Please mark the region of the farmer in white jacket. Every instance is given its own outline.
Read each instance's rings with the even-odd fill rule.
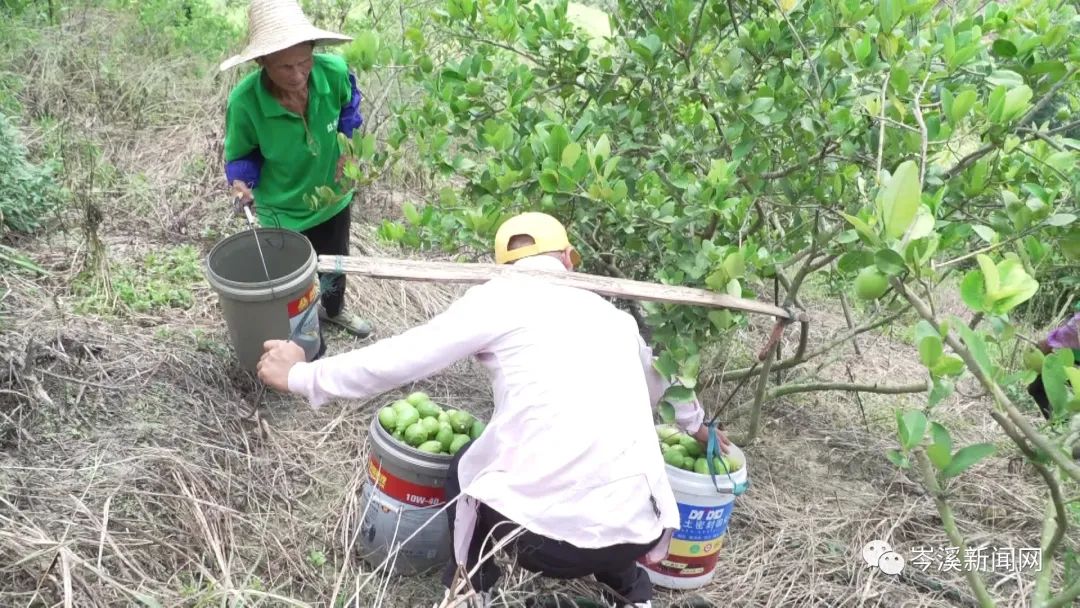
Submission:
[[[448,564],[443,583],[449,588],[459,566],[474,567],[486,538],[485,554],[497,539],[521,525],[526,531],[515,540],[519,565],[528,570],[563,579],[593,576],[617,592],[617,606],[651,607],[652,587],[648,576],[635,562],[643,556],[652,564],[665,556],[671,533],[680,527],[679,513],[655,431],[652,412],[668,385],[652,367],[653,357],[632,317],[589,290],[557,286],[535,277],[498,278],[471,288],[448,309],[425,324],[358,350],[307,363],[300,346],[284,341],[268,341],[257,373],[270,387],[303,395],[316,408],[334,398],[367,399],[435,374],[459,360],[473,355],[491,373],[495,409],[484,433],[456,454],[446,487],[448,500],[459,499],[448,511],[455,542],[455,563]],[[581,261],[560,223],[547,214],[527,213],[510,219],[497,230],[495,261],[526,269],[568,273]],[[676,424],[705,445],[709,435],[697,401],[676,405]],[[486,560],[470,581],[485,606],[501,573],[492,560]],[[718,446],[727,453],[728,440],[718,431]]]

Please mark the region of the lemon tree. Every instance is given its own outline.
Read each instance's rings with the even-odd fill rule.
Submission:
[[[948,484],[994,451],[989,445],[958,445],[936,411],[963,377],[974,378],[993,399],[987,413],[1027,457],[1048,485],[1044,565],[1063,558],[1064,502],[1080,484],[1080,466],[1072,458],[1080,390],[1069,352],[1023,362],[1012,354],[1020,319],[1044,326],[1077,293],[1080,240],[1080,121],[1080,21],[1075,4],[1049,0],[1002,3],[961,0],[944,9],[932,0],[778,0],[743,4],[716,0],[620,1],[612,5],[606,28],[580,26],[584,12],[557,0],[445,0],[434,12],[406,23],[402,40],[361,36],[344,53],[361,73],[391,68],[420,93],[391,108],[380,132],[358,131],[350,145],[349,176],[361,181],[405,163],[436,184],[429,197],[406,202],[403,221],[384,221],[379,235],[402,246],[484,254],[503,218],[525,210],[543,210],[563,219],[583,255],[585,272],[708,289],[799,309],[804,284],[825,284],[838,307],[862,306],[871,318],[830,344],[809,344],[805,335],[794,353],[762,352],[764,364],[718,368],[716,358],[748,319],[732,311],[660,304],[627,305],[660,353],[656,369],[676,382],[667,399],[683,400],[719,383],[754,381],[743,444],[755,439],[764,402],[798,392],[826,390],[926,393],[924,408],[897,412],[897,443],[887,457],[930,489],[955,546],[965,547],[947,501]],[[926,371],[925,383],[901,387],[882,377],[863,384],[797,381],[768,386],[773,370],[791,375],[868,330],[904,323]],[[1055,408],[1049,421],[1036,428],[1012,398],[1040,372]],[[1051,589],[1052,566],[1044,566],[1032,599],[1037,605],[1063,605],[1080,595],[1080,586]],[[953,289],[968,311],[964,317],[945,314],[936,299],[943,289]],[[977,571],[967,578],[981,606],[994,603]],[[685,450],[670,447],[664,456],[693,467]]]

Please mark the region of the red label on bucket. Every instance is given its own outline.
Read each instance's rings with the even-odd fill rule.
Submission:
[[[295,317],[303,312],[315,301],[316,289],[317,284],[313,282],[309,290],[300,297],[288,303],[288,313],[289,317]]]
[[[383,493],[393,498],[405,503],[423,507],[439,506],[445,503],[445,493],[442,487],[429,487],[413,483],[395,476],[382,468],[374,455],[371,455],[369,463],[369,478],[378,488]]]
[[[712,507],[703,507],[679,503],[680,519],[680,529],[673,534],[667,556],[659,563],[648,567],[657,573],[676,578],[688,578],[699,577],[711,573],[715,567],[734,503],[730,502],[724,505]]]

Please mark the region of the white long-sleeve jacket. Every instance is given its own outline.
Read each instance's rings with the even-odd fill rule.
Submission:
[[[657,550],[665,550],[671,531],[679,527],[679,513],[654,428],[653,411],[668,384],[652,367],[653,354],[641,338],[633,318],[591,291],[558,286],[530,277],[498,278],[474,287],[431,321],[362,349],[293,367],[289,375],[289,390],[305,396],[315,408],[334,398],[365,399],[435,374],[460,359],[473,355],[490,372],[495,408],[486,429],[460,460],[459,475],[463,497],[458,510],[458,556],[464,561],[463,543],[474,518],[475,501],[483,502],[534,533],[589,549],[624,543],[649,543],[668,531]],[[676,404],[676,424],[691,434],[701,426],[704,414],[698,402]],[[518,261],[514,267],[555,271],[566,270],[553,256],[537,256]]]

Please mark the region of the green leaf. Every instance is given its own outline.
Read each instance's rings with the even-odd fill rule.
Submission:
[[[670,424],[675,421],[675,413],[674,406],[665,401],[660,403],[658,410],[661,420],[665,423]]]
[[[664,399],[673,403],[683,403],[695,401],[695,393],[693,390],[686,387],[675,385],[671,385],[664,394]]]
[[[902,273],[906,268],[904,260],[898,253],[891,249],[884,248],[879,250],[875,253],[874,260],[876,267],[884,273],[892,276],[896,276]]]
[[[1061,213],[1050,216],[1046,221],[1046,223],[1052,226],[1061,227],[1069,225],[1076,221],[1077,217],[1076,215],[1069,213]]]
[[[975,224],[977,225],[972,225],[972,230],[981,238],[989,244],[993,244],[997,239],[997,234],[993,229],[988,227],[989,226]]]
[[[993,367],[987,352],[986,344],[983,338],[975,332],[965,323],[958,319],[955,324],[957,329],[979,368],[987,377],[993,377]]]
[[[995,294],[999,292],[1001,286],[1000,279],[997,267],[989,257],[985,254],[979,254],[975,257],[982,273],[986,294],[992,302],[995,297]]]
[[[837,263],[837,269],[844,273],[855,273],[864,268],[874,263],[874,256],[869,251],[861,250],[847,252],[840,257]]]
[[[890,449],[885,453],[888,460],[898,467],[905,469],[910,466],[910,462],[907,456],[894,449]]]
[[[654,359],[653,366],[665,379],[671,379],[678,371],[678,365],[669,351],[665,350],[662,354]]]
[[[920,204],[914,222],[911,226],[907,235],[908,241],[914,241],[923,238],[933,233],[936,222],[934,216],[929,207]]]
[[[961,375],[965,368],[963,360],[956,356],[952,355],[948,355],[940,358],[930,369],[935,375],[947,377],[953,377]]]
[[[924,365],[932,370],[943,354],[943,346],[941,338],[936,336],[927,336],[919,342],[918,347],[920,359]]]
[[[1011,257],[998,264],[998,269],[1000,283],[998,292],[993,294],[994,300],[990,310],[995,314],[1005,314],[1032,297],[1038,291],[1039,283],[1027,273],[1019,259]]]
[[[933,408],[952,395],[955,387],[952,381],[947,378],[934,377],[932,384],[932,388],[928,397],[928,408]]]
[[[1017,88],[1024,85],[1023,77],[1019,74],[1010,70],[997,70],[985,79],[991,84],[1003,86],[1007,89]]]
[[[729,277],[733,279],[743,277],[745,273],[745,263],[741,252],[735,251],[724,258],[723,266]]]
[[[995,453],[996,449],[994,445],[989,443],[981,443],[967,446],[961,449],[954,454],[947,466],[943,469],[942,474],[944,477],[949,478],[957,476],[981,460]]]
[[[546,192],[550,193],[554,193],[558,191],[558,175],[549,170],[542,172],[538,179],[542,189]]]
[[[857,217],[841,212],[839,213],[864,237],[870,242],[876,244],[878,241],[878,237],[870,227],[864,221]]]
[[[978,312],[984,312],[988,309],[985,297],[986,291],[982,272],[977,270],[973,270],[966,273],[960,285],[961,297],[964,303],[972,310]]]
[[[991,49],[993,54],[1002,58],[1009,58],[1014,57],[1017,53],[1016,45],[1007,40],[999,38],[1000,39],[995,40]]]
[[[1065,372],[1072,390],[1075,396],[1080,397],[1080,368],[1073,366],[1066,366],[1063,371]]]
[[[1002,114],[1002,121],[1008,121],[1025,113],[1030,105],[1030,101],[1033,95],[1032,89],[1026,85],[1022,85],[1008,91],[1005,96]]]
[[[610,155],[611,148],[609,140],[606,134],[602,134],[597,141],[593,150],[594,154],[597,156],[596,163],[599,167]]]
[[[888,33],[897,25],[902,16],[900,0],[878,0],[877,15],[883,33]]]
[[[913,161],[908,160],[899,165],[880,194],[879,202],[886,235],[891,238],[900,238],[908,228],[917,213],[921,197],[921,188],[918,165]]]
[[[563,150],[561,156],[561,165],[567,168],[571,168],[575,165],[581,154],[582,150],[580,144],[573,142],[567,145]]]
[[[1064,415],[1067,411],[1066,407],[1069,400],[1069,396],[1066,386],[1066,377],[1065,368],[1074,366],[1072,352],[1068,349],[1060,349],[1044,357],[1042,373],[1042,380],[1048,401],[1051,405],[1056,416]]]
[[[974,105],[977,100],[977,95],[975,91],[971,90],[966,90],[957,94],[954,99],[949,117],[950,121],[955,124],[961,122]]]
[[[421,222],[421,218],[414,205],[410,202],[405,202],[402,206],[402,210],[405,217],[412,225],[419,225]]]
[[[944,470],[949,464],[952,458],[951,455],[952,445],[950,436],[946,428],[934,421],[931,425],[932,444],[927,449],[927,455],[933,465],[939,470]]]
[[[907,440],[903,445],[906,450],[910,450],[920,444],[925,433],[927,422],[925,415],[921,411],[915,410],[909,410],[903,414],[904,425],[907,430]]]

